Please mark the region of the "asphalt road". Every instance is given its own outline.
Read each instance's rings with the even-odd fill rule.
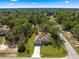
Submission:
[[[62,33],[59,34],[59,35],[61,39],[65,41],[64,44],[68,51],[68,54],[67,59],[79,59],[79,56],[72,46],[71,46]]]

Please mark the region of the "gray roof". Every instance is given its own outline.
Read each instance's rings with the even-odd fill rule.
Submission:
[[[50,42],[50,38],[45,34],[43,34],[41,35],[35,39],[36,44],[37,43],[45,41]]]

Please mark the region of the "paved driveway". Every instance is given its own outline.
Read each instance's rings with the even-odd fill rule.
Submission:
[[[39,58],[40,56],[40,46],[35,46],[33,55],[31,56],[35,58]]]
[[[72,46],[71,46],[62,33],[59,34],[61,39],[65,41],[65,43],[64,44],[68,51],[68,55],[67,59],[79,59],[79,56]]]

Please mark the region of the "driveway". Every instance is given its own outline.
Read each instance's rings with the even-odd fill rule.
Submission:
[[[40,46],[35,46],[33,55],[31,56],[35,58],[39,58],[40,56]]]
[[[68,54],[67,59],[79,59],[79,56],[72,46],[71,46],[62,33],[59,34],[59,35],[61,39],[65,41],[65,43],[64,44],[68,51]]]

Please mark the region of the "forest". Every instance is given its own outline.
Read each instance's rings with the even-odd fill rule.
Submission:
[[[9,29],[10,30],[5,31],[3,35],[1,35],[0,36],[5,36],[5,40],[6,40],[5,44],[7,44],[11,47],[18,47],[18,51],[19,53],[23,53],[23,52],[27,51],[29,57],[30,56],[32,55],[30,54],[34,52],[31,51],[30,53],[29,49],[29,45],[27,44],[32,44],[33,46],[34,42],[33,45],[31,41],[31,43],[28,43],[31,37],[39,34],[39,32],[47,34],[50,34],[50,38],[51,36],[50,41],[52,42],[48,43],[54,46],[58,46],[58,48],[62,47],[63,42],[61,41],[63,40],[60,40],[58,33],[65,31],[70,32],[73,36],[75,39],[76,37],[75,41],[79,42],[79,9],[69,9],[57,8],[59,9],[51,8],[31,8],[25,9],[27,8],[22,9],[18,8],[17,9],[13,8],[15,9],[0,9],[0,29],[4,26],[6,25]],[[45,57],[44,55],[43,57]],[[0,33],[1,34],[1,31]],[[33,38],[34,40],[34,37]]]

